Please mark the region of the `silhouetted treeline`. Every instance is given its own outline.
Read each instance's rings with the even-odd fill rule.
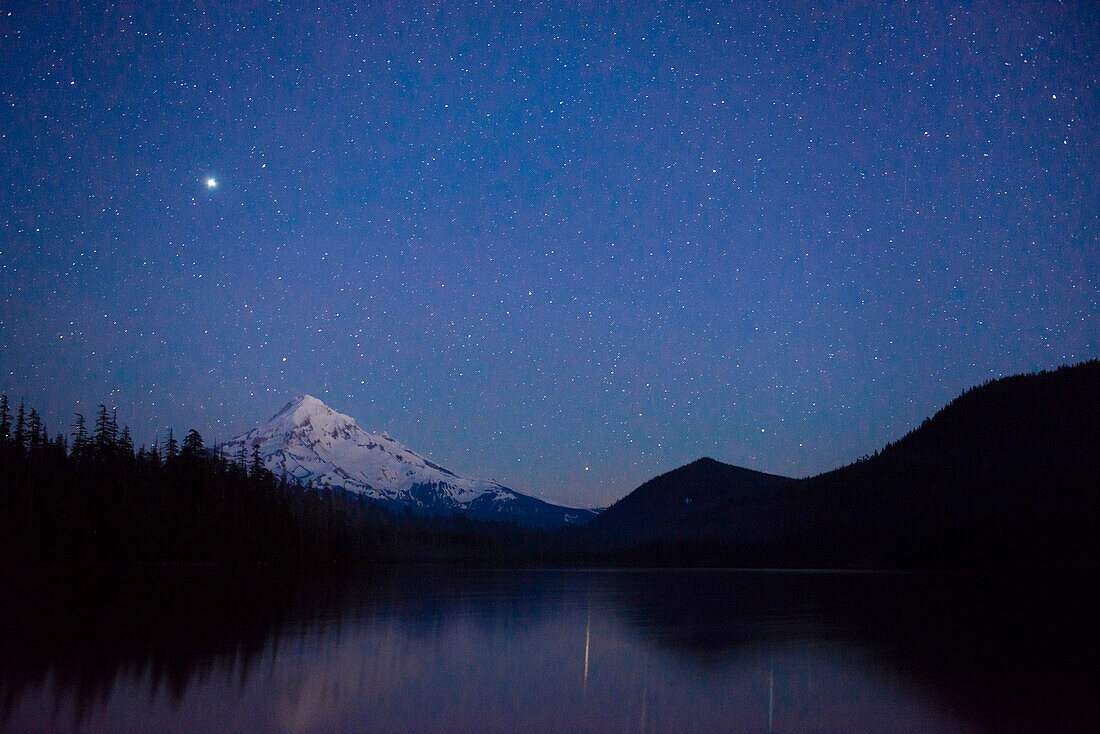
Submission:
[[[258,453],[229,460],[206,448],[200,435],[192,429],[180,444],[171,433],[163,445],[135,451],[127,427],[119,428],[116,417],[102,406],[89,429],[83,416],[76,415],[68,442],[61,434],[50,439],[36,411],[22,406],[13,412],[5,395],[0,404],[0,555],[7,563],[158,563],[289,564],[374,560],[525,560],[538,562],[545,536],[507,523],[480,522],[461,517],[426,517],[408,513],[395,514],[362,497],[337,490],[304,488],[265,469]]]
[[[1001,568],[1100,567],[1097,490],[1100,486],[1100,361],[1054,371],[1001,379],[968,391],[899,441],[851,465],[812,478],[792,479],[753,472],[703,459],[650,481],[583,527],[542,530],[460,516],[429,517],[408,511],[397,513],[343,490],[303,488],[269,473],[257,452],[229,460],[206,449],[194,429],[179,444],[171,434],[164,446],[135,452],[128,432],[102,405],[90,429],[79,414],[72,425],[71,446],[62,435],[50,440],[36,411],[0,404],[0,559],[32,562],[290,564],[348,561],[417,561],[470,563],[780,567]]]

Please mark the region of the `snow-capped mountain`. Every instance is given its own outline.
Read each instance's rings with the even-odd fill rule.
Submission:
[[[249,460],[257,447],[266,467],[277,475],[286,475],[307,486],[339,488],[366,496],[395,509],[410,507],[416,510],[442,514],[459,512],[481,519],[513,520],[526,525],[549,526],[583,523],[595,515],[592,510],[568,508],[550,504],[507,488],[494,481],[462,478],[421,456],[384,433],[371,433],[360,428],[351,417],[337,412],[313,396],[299,395],[264,424],[218,447],[223,456],[233,460],[243,454]]]

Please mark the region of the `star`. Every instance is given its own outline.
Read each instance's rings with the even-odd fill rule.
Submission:
[[[204,182],[206,187],[209,189],[213,189],[217,187],[218,183],[217,179],[212,176],[206,178]]]

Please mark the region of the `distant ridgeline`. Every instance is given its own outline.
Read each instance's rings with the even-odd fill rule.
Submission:
[[[771,567],[1018,568],[1061,566],[1097,568],[1097,503],[1100,486],[1100,362],[1093,361],[1048,372],[1000,379],[969,390],[899,441],[852,465],[802,480],[765,475],[704,458],[645,483],[588,524],[583,531],[588,560],[610,563]]]
[[[102,405],[91,430],[78,415],[70,439],[49,437],[37,413],[21,405],[14,414],[6,396],[0,399],[0,567],[28,562],[286,564],[350,561],[426,560],[460,562],[846,568],[1100,568],[1097,538],[1097,492],[1100,485],[1100,361],[1048,372],[1000,379],[970,390],[900,440],[854,464],[806,480],[778,477],[703,459],[650,480],[582,527],[534,528],[512,522],[484,522],[465,514],[431,516],[393,509],[364,494],[338,489],[308,489],[270,470],[257,442],[231,460],[207,449],[193,429],[180,444],[170,435],[166,445],[135,451],[129,434]],[[511,490],[485,485],[496,494]]]

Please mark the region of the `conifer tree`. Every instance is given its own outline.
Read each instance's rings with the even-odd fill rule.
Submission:
[[[261,476],[264,469],[263,459],[257,444],[253,448],[250,471],[250,476],[255,479]]]
[[[123,458],[128,459],[132,458],[134,454],[133,443],[128,426],[124,426],[118,440],[118,448]]]
[[[165,459],[173,459],[179,456],[179,444],[174,438],[173,430],[169,428],[168,438],[165,443]]]
[[[14,435],[14,443],[18,452],[21,454],[26,449],[26,444],[25,425],[26,419],[24,406],[24,402],[21,400],[18,412],[16,419]]]
[[[36,454],[42,446],[42,427],[40,418],[35,408],[30,409],[27,425],[27,441],[29,450],[32,454]]]
[[[183,455],[194,458],[201,456],[204,452],[204,448],[203,441],[200,434],[193,427],[188,433],[185,438],[182,445],[182,451]]]
[[[109,457],[114,453],[117,443],[117,422],[107,412],[105,405],[101,403],[97,414],[94,440],[96,451],[101,458]]]
[[[89,441],[84,418],[81,413],[76,413],[74,423],[71,428],[73,437],[72,448],[72,455],[79,459],[84,457],[88,450],[89,446]]]
[[[8,398],[6,394],[0,395],[0,448],[6,447],[11,437],[11,422],[12,416],[10,410]]]

